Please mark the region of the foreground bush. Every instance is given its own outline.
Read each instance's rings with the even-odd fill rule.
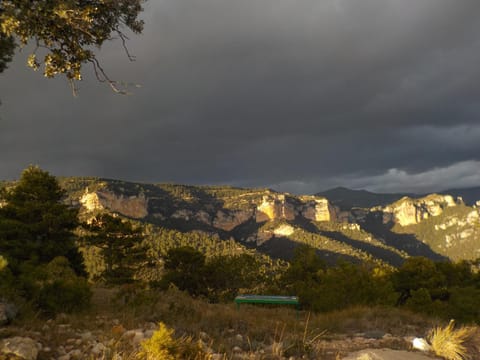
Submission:
[[[159,327],[154,333],[152,337],[146,340],[141,343],[141,349],[137,354],[137,359],[148,360],[159,360],[202,359],[211,358],[204,353],[199,346],[193,342],[191,337],[182,337],[178,339],[174,338],[174,330],[167,327],[164,323],[160,322]]]
[[[175,355],[177,351],[177,345],[175,340],[173,337],[174,330],[169,328],[161,322],[159,324],[159,329],[155,331],[153,335],[150,339],[146,340],[141,343],[142,350],[138,353],[138,359],[154,360],[158,359],[169,360],[175,360]]]
[[[50,314],[54,314],[60,312],[65,312],[69,313],[82,310],[86,308],[90,305],[91,291],[86,279],[76,275],[69,262],[65,257],[57,257],[44,266],[25,268],[20,279],[25,298],[29,299],[35,307],[44,312]]]
[[[454,322],[452,319],[447,327],[436,327],[430,332],[429,338],[433,352],[437,355],[449,360],[461,360],[470,359],[467,348],[465,344],[470,337],[474,334],[476,328],[468,327],[461,327],[457,329],[454,329]]]

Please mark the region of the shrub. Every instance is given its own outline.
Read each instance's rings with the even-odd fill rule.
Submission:
[[[72,312],[82,310],[90,305],[91,291],[86,280],[81,277],[76,275],[69,262],[65,257],[56,257],[49,264],[35,267],[24,266],[20,280],[23,289],[25,297],[31,299],[33,303],[41,310],[47,313],[52,314],[59,312]]]
[[[6,269],[8,265],[8,261],[2,256],[0,254],[0,272],[1,272]]]
[[[205,277],[208,288],[208,297],[210,301],[217,302],[221,301],[225,302],[232,301],[240,291],[246,291],[255,293],[261,291],[261,287],[265,281],[265,276],[261,271],[261,263],[254,256],[245,254],[234,256],[217,256],[210,259],[205,268]]]
[[[185,246],[171,249],[166,253],[164,265],[166,272],[162,280],[162,286],[167,289],[170,284],[173,284],[181,290],[183,290],[194,296],[202,295],[206,295],[207,284],[205,278],[205,256],[200,252],[191,247]]]
[[[11,298],[18,294],[17,293],[16,288],[15,279],[8,266],[8,262],[5,258],[0,255],[0,298],[2,297]]]
[[[176,341],[173,337],[174,330],[169,328],[164,324],[160,321],[158,330],[156,330],[151,338],[142,342],[141,345],[141,350],[138,355],[138,359],[155,360],[159,359],[166,360],[175,360],[178,349],[178,345]]]
[[[475,329],[470,327],[461,327],[458,329],[454,329],[454,322],[452,319],[446,327],[435,327],[428,336],[432,349],[435,354],[448,360],[464,360],[469,358],[467,351],[467,347],[463,344],[474,334]]]

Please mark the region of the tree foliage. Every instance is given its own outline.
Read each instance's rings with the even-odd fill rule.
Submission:
[[[216,256],[208,259],[200,252],[191,247],[186,246],[170,249],[165,257],[165,272],[162,282],[163,287],[173,284],[181,290],[186,291],[192,295],[197,296],[201,295],[207,297],[211,302],[230,301],[243,290],[248,290],[248,292],[261,292],[269,276],[263,270],[262,262],[254,256],[245,254],[230,256]]]
[[[83,273],[83,260],[77,249],[74,232],[78,225],[77,210],[63,203],[64,194],[55,177],[35,166],[31,166],[24,170],[19,181],[10,188],[0,190],[0,259],[0,293],[8,297],[22,297],[39,310],[50,313],[80,310],[88,305],[91,293],[86,280],[78,275]]]
[[[145,256],[145,251],[141,248],[140,244],[143,238],[142,231],[138,228],[134,228],[130,222],[108,214],[102,214],[95,218],[88,224],[83,224],[89,233],[84,239],[87,245],[99,248],[105,262],[105,269],[102,275],[104,279],[110,282],[128,282],[132,280],[135,270],[141,263]]]
[[[22,273],[19,278],[23,294],[28,299],[40,310],[48,314],[53,314],[61,312],[75,312],[89,307],[92,293],[86,279],[77,275],[70,266],[69,260],[64,257],[56,257],[50,263],[37,266],[25,266]]]
[[[181,247],[170,249],[165,256],[164,265],[166,272],[162,280],[164,285],[174,284],[176,286],[181,290],[188,291],[192,296],[206,295],[207,283],[205,276],[205,256],[200,252],[188,246]]]
[[[14,36],[22,47],[32,40],[36,46],[35,51],[28,57],[28,66],[37,71],[43,63],[43,76],[50,78],[62,73],[71,83],[82,78],[82,66],[86,63],[92,63],[98,79],[109,83],[115,91],[120,91],[116,83],[108,78],[99,63],[91,47],[101,47],[105,41],[118,37],[127,51],[127,55],[131,58],[125,46],[126,37],[125,30],[129,29],[135,33],[140,33],[143,29],[143,22],[137,18],[142,9],[142,0],[1,0],[0,5],[0,51],[0,70],[11,58],[13,46],[12,40]],[[45,53],[41,60],[37,55],[37,49],[44,49]]]
[[[0,73],[4,71],[7,67],[7,65],[12,59],[14,52],[15,47],[15,43],[13,38],[14,37],[5,35],[3,32],[0,32]]]
[[[14,187],[3,194],[5,205],[0,208],[0,252],[9,262],[13,270],[17,271],[23,262],[28,262],[35,265],[48,263],[57,256],[64,256],[68,258],[76,270],[81,272],[82,260],[76,248],[74,230],[78,225],[77,210],[65,205],[62,201],[64,194],[55,177],[35,166],[31,166],[24,170],[18,183]]]
[[[269,275],[262,271],[262,264],[260,260],[252,255],[244,254],[232,256],[217,256],[210,259],[206,264],[205,270],[208,290],[208,296],[210,300],[215,302],[226,301],[232,301],[238,294],[243,292],[254,293],[261,293]]]
[[[364,264],[357,264],[341,261],[335,266],[327,267],[319,257],[314,248],[304,245],[296,249],[294,258],[289,269],[285,273],[281,281],[286,295],[298,295],[303,306],[318,311],[328,311],[345,308],[356,305],[390,305],[394,303],[395,295],[387,274],[378,271]]]

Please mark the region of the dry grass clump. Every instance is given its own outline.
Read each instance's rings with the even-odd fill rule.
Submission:
[[[463,326],[456,329],[454,327],[455,325],[453,319],[446,327],[436,326],[431,332],[428,337],[433,352],[437,355],[449,360],[466,360],[472,358],[468,350],[467,344],[469,339],[476,333],[477,329],[473,327],[465,327]]]

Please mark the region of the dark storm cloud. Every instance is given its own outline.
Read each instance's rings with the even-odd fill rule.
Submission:
[[[63,80],[48,81],[24,68],[25,50],[1,79],[0,178],[13,178],[27,163],[37,163],[58,175],[93,175],[145,181],[172,181],[188,183],[225,183],[244,186],[267,186],[294,192],[314,192],[330,186],[342,185],[385,191],[424,191],[428,186],[433,190],[449,187],[478,185],[480,170],[479,114],[480,82],[480,5],[479,1],[415,0],[296,0],[202,0],[150,0],[145,10],[146,29],[142,36],[133,38],[129,45],[138,60],[129,64],[118,43],[109,44],[99,55],[113,78],[141,84],[141,88],[133,88],[134,95],[125,97],[114,95],[94,81],[92,74],[81,84],[80,98],[73,99]]]

